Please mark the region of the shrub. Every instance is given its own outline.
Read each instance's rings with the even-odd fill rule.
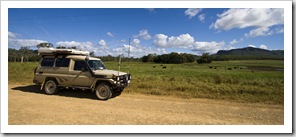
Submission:
[[[221,75],[218,75],[214,76],[214,82],[217,84],[221,84],[223,81],[223,79]]]

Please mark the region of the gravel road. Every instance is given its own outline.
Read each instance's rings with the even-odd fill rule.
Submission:
[[[255,104],[231,102],[227,101],[221,101],[206,99],[184,99],[171,97],[157,96],[152,96],[137,94],[130,94],[124,93],[107,101],[103,101],[97,100],[95,95],[89,91],[73,90],[65,90],[60,92],[56,95],[47,95],[40,91],[38,86],[30,85],[9,85],[8,113],[9,121],[9,125],[284,125],[284,109],[283,105]]]

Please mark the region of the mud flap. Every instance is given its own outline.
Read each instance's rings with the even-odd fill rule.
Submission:
[[[43,86],[45,82],[46,78],[44,78],[43,82],[42,82],[40,90],[43,90]]]

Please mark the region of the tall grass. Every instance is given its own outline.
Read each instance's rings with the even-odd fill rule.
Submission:
[[[18,62],[9,62],[8,65],[8,80],[9,84],[33,84],[34,72],[35,67],[37,66],[38,62],[26,62],[22,63]]]
[[[199,64],[195,63],[179,64],[159,64],[149,63],[131,62],[128,67],[127,63],[123,62],[121,66],[121,71],[128,72],[128,68],[133,77],[131,85],[124,90],[125,93],[133,93],[146,94],[160,96],[173,96],[183,98],[205,98],[236,101],[241,102],[283,104],[284,100],[284,71],[249,70],[247,66],[268,66],[278,68],[283,68],[284,61],[265,60],[263,61],[253,61],[215,61],[210,64]],[[9,63],[9,83],[32,84],[33,74],[33,70],[37,63]],[[104,62],[108,69],[118,70],[118,63],[114,62]],[[166,69],[161,68],[166,65]],[[210,68],[210,66],[215,66],[215,70],[214,67]],[[231,67],[231,71],[227,69]],[[238,68],[233,68],[238,66]]]

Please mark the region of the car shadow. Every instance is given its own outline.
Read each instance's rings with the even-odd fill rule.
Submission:
[[[94,93],[89,90],[85,90],[75,89],[76,90],[70,89],[60,89],[57,93],[52,96],[56,96],[70,97],[74,98],[87,99],[98,100],[98,99]],[[32,93],[48,95],[47,94],[43,92],[45,91],[40,90],[40,86],[38,85],[30,85],[26,86],[20,86],[12,88],[12,90],[18,90],[24,92],[28,92]],[[109,99],[115,98],[117,96],[114,96]]]

